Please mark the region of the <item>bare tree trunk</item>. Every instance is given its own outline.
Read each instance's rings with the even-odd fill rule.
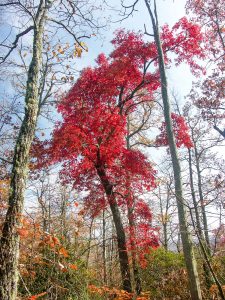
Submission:
[[[159,194],[160,210],[162,218],[163,234],[163,245],[166,251],[168,251],[168,223],[167,218],[169,206],[169,194],[170,190],[168,186],[167,187],[167,191],[166,204],[165,219],[164,216],[163,205],[162,200],[161,191],[159,186]]]
[[[206,213],[204,204],[204,200],[202,188],[202,181],[200,168],[198,151],[195,142],[194,144],[194,149],[196,164],[197,173],[198,183],[198,188],[200,201],[202,217],[203,221],[203,226],[205,239],[208,250],[207,250],[210,255],[210,244],[208,230],[208,225]]]
[[[62,189],[60,193],[61,201],[61,205],[60,210],[61,210],[60,214],[61,230],[61,237],[66,239],[67,243],[69,241],[69,237],[68,235],[66,221],[67,203],[68,196],[67,192],[66,187],[62,187]]]
[[[103,263],[103,281],[106,286],[107,284],[107,275],[106,258],[106,223],[105,214],[105,210],[103,210],[102,220],[103,224],[102,231],[103,229],[103,237],[102,235],[103,243],[102,249]]]
[[[198,208],[198,204],[196,200],[195,192],[194,187],[193,175],[192,164],[191,150],[189,148],[188,150],[188,159],[189,167],[190,183],[191,193],[194,207],[195,213],[196,227],[198,231],[201,238],[203,238],[202,233],[201,223]]]
[[[126,244],[126,238],[125,233],[122,222],[118,205],[115,198],[113,194],[113,186],[109,181],[107,178],[104,167],[100,164],[100,159],[98,159],[99,163],[96,165],[96,169],[99,177],[103,186],[108,199],[114,222],[117,236],[117,240],[119,256],[121,274],[123,283],[123,289],[129,292],[133,291],[132,290],[129,262],[127,249]]]
[[[110,249],[108,249],[109,257],[109,266],[108,279],[111,287],[112,285],[113,287],[113,281],[114,283],[113,277],[113,273],[114,265],[113,267],[114,257],[114,240],[113,238],[114,234],[113,230],[114,232],[113,220],[112,223],[112,234],[111,241],[108,248]]]
[[[0,300],[15,300],[17,293],[18,271],[19,247],[19,237],[17,230],[21,225],[21,214],[23,213],[24,199],[24,194],[28,172],[29,154],[34,135],[37,120],[38,112],[39,99],[38,95],[39,79],[41,64],[42,47],[43,32],[46,9],[43,2],[41,0],[35,22],[33,42],[33,54],[28,73],[25,101],[25,114],[17,140],[14,152],[13,164],[11,176],[9,202],[9,206],[3,228],[0,243]]]
[[[136,295],[140,295],[142,289],[140,275],[137,262],[137,258],[136,251],[137,251],[136,246],[134,242],[136,233],[135,232],[135,225],[133,213],[133,207],[130,207],[128,204],[128,213],[129,229],[131,249],[131,257],[132,261],[133,273],[135,284]]]
[[[188,274],[190,289],[192,300],[200,300],[202,299],[199,279],[193,245],[189,231],[187,220],[187,216],[186,209],[183,197],[182,183],[181,176],[181,171],[174,134],[172,125],[170,104],[168,92],[168,87],[165,68],[164,58],[159,32],[157,11],[156,10],[156,1],[154,1],[154,15],[152,11],[148,0],[144,0],[149,13],[151,19],[153,30],[155,42],[157,47],[160,75],[161,83],[161,87],[162,97],[164,109],[164,115],[166,126],[167,135],[168,139],[172,162],[175,184],[175,194],[177,202],[179,222],[184,255],[186,265]]]
[[[133,276],[134,278],[136,295],[140,295],[141,291],[142,291],[140,274],[137,261],[137,248],[135,243],[136,235],[135,229],[136,225],[135,223],[133,209],[134,211],[134,201],[131,188],[128,177],[127,179],[127,187],[129,191],[128,195],[127,204],[127,209],[129,226],[129,230],[131,250],[131,256],[133,272]],[[126,140],[127,149],[130,149],[130,140],[129,136],[130,130],[130,123],[129,114],[127,117],[127,130],[128,134]]]
[[[201,223],[198,208],[198,203],[197,203],[195,194],[193,177],[192,164],[192,160],[191,151],[189,148],[188,150],[189,159],[188,157],[189,166],[190,182],[190,183],[192,198],[194,206],[195,215],[196,225],[193,223],[193,225],[196,229],[198,232],[198,236],[201,241],[204,244],[202,245],[207,245],[206,242],[206,241],[202,232]],[[212,280],[208,266],[204,259],[203,263],[203,267],[206,283],[207,287],[210,288],[213,282],[213,280]],[[193,222],[194,222],[194,219],[192,217]]]
[[[91,248],[92,236],[92,230],[94,221],[94,217],[93,219],[92,217],[90,226],[89,230],[89,234],[88,247],[86,262],[86,267],[88,270],[89,265],[89,261]]]

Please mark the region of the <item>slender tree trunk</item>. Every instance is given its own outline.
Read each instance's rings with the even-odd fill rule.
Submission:
[[[136,247],[135,242],[134,243],[136,233],[135,232],[135,225],[133,213],[133,207],[128,205],[128,212],[129,230],[130,238],[131,250],[131,254],[133,271],[133,275],[134,277],[136,294],[139,295],[140,295],[142,289],[141,285],[141,281],[139,271],[137,262],[137,258],[136,251],[137,251]]]
[[[91,248],[92,234],[92,229],[94,221],[94,218],[92,218],[89,230],[89,234],[88,247],[86,262],[86,267],[88,270],[89,262]]]
[[[192,300],[202,300],[199,278],[197,270],[197,266],[194,252],[193,245],[189,231],[187,220],[187,216],[186,209],[183,197],[181,174],[180,162],[179,161],[172,124],[170,104],[168,92],[168,87],[165,68],[164,58],[159,32],[157,11],[156,10],[156,3],[154,0],[154,15],[152,11],[148,0],[144,0],[146,5],[151,19],[154,35],[155,42],[157,46],[161,86],[162,97],[164,109],[164,115],[166,126],[167,135],[168,139],[172,162],[175,184],[175,194],[177,202],[179,222],[182,242],[184,255],[185,260],[188,274],[190,289]]]
[[[131,256],[133,272],[133,279],[134,277],[136,295],[140,295],[141,291],[142,291],[140,274],[137,261],[137,247],[135,243],[136,237],[135,227],[136,227],[133,210],[134,210],[134,201],[130,184],[130,180],[127,178],[128,199],[127,200],[127,209],[128,217],[129,229],[131,252]],[[128,134],[129,134],[130,130],[130,125],[129,114],[127,117],[127,130]],[[126,139],[127,149],[130,149],[130,142],[129,135],[127,137]]]
[[[194,144],[194,149],[196,164],[197,175],[198,181],[198,187],[200,202],[202,216],[203,222],[203,226],[205,239],[208,250],[207,250],[210,255],[210,243],[208,231],[208,225],[206,213],[205,209],[203,193],[202,188],[202,181],[200,168],[198,151],[195,142]]]
[[[202,239],[203,237],[201,225],[200,217],[199,215],[198,204],[196,200],[196,196],[195,193],[193,177],[192,162],[191,150],[189,148],[188,150],[188,160],[189,166],[190,184],[191,192],[194,208],[195,213],[196,227],[199,233],[199,235]]]
[[[103,281],[106,286],[107,284],[107,276],[106,259],[106,223],[105,214],[105,210],[103,210],[102,223],[103,221],[103,245],[102,249],[103,263]]]
[[[63,187],[61,193],[61,208],[60,219],[61,225],[61,236],[62,238],[66,238],[67,243],[69,238],[66,224],[66,219],[67,203],[67,192],[65,187]]]
[[[188,159],[189,165],[190,183],[192,198],[194,206],[195,216],[196,223],[197,224],[193,223],[194,229],[195,227],[198,232],[198,236],[201,241],[203,245],[207,245],[203,234],[202,231],[200,218],[198,208],[198,204],[196,200],[194,185],[193,177],[192,164],[192,160],[191,151],[192,150],[188,149],[188,154],[189,158]],[[205,278],[207,287],[210,288],[213,282],[208,266],[204,258],[203,265],[204,274]],[[194,223],[194,219],[192,217],[192,219]]]
[[[164,218],[163,205],[162,200],[160,186],[159,188],[159,192],[160,210],[162,218],[163,234],[163,245],[166,251],[168,251],[168,223],[167,218],[169,206],[169,191],[170,193],[168,186],[167,187],[167,193],[166,206],[165,217],[165,221]]]
[[[109,247],[109,266],[108,279],[111,287],[112,285],[113,287],[114,279],[113,275],[114,265],[113,266],[114,259],[114,241],[113,237],[114,235],[114,231],[113,220],[112,223],[112,232],[111,241]]]
[[[21,216],[23,212],[24,200],[24,194],[28,172],[29,154],[34,135],[37,120],[39,99],[38,95],[39,77],[41,65],[43,31],[45,18],[46,9],[42,0],[39,5],[38,12],[35,22],[33,42],[33,56],[29,67],[25,101],[25,114],[17,140],[14,152],[13,164],[11,176],[9,203],[9,207],[7,212],[5,221],[3,226],[2,235],[0,242],[0,300],[12,300],[16,299],[17,291],[18,274],[19,244],[19,237],[17,230],[21,225]]]
[[[123,284],[123,289],[129,292],[133,291],[132,290],[129,262],[127,249],[126,244],[126,238],[125,233],[122,222],[118,205],[115,198],[113,194],[113,186],[109,181],[107,178],[104,167],[102,166],[100,161],[100,157],[98,157],[98,164],[96,165],[96,169],[99,177],[103,186],[108,199],[114,222],[117,236],[117,240],[119,256],[120,265],[121,273]],[[100,156],[99,152],[97,156]]]

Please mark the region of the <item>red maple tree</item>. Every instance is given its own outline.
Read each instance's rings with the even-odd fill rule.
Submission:
[[[95,217],[106,205],[110,206],[116,229],[120,263],[124,289],[130,292],[131,288],[129,269],[129,262],[127,252],[129,248],[126,238],[124,226],[120,213],[132,207],[131,221],[136,226],[129,231],[136,230],[131,244],[144,251],[139,253],[145,253],[150,246],[158,246],[155,230],[151,226],[151,220],[152,216],[149,207],[139,198],[139,194],[144,192],[155,186],[155,172],[147,158],[138,150],[126,149],[126,119],[128,114],[134,111],[140,103],[154,99],[154,92],[160,87],[159,73],[157,65],[157,52],[154,42],[147,43],[141,34],[119,30],[112,42],[115,48],[109,57],[101,53],[96,60],[96,67],[84,69],[76,83],[69,92],[62,100],[58,106],[58,110],[62,116],[62,122],[59,122],[54,131],[50,147],[46,148],[46,144],[41,145],[51,157],[51,162],[62,162],[61,176],[64,181],[70,183],[79,191],[87,191],[85,198],[86,204]],[[168,53],[172,52],[176,54],[176,65],[186,60],[195,70],[201,68],[197,66],[195,59],[202,56],[200,43],[202,38],[199,28],[183,18],[170,30],[167,25],[162,28],[163,49],[165,53],[168,67],[170,62]],[[180,138],[180,133],[184,128],[184,124],[181,119],[174,118],[181,145],[184,141]],[[155,69],[149,71],[154,63]],[[36,148],[40,151],[40,147]]]

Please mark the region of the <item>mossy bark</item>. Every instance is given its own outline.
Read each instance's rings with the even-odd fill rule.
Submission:
[[[29,67],[25,99],[25,114],[15,146],[12,171],[11,176],[9,202],[9,206],[3,226],[2,234],[0,242],[0,300],[12,300],[16,299],[17,292],[18,274],[19,244],[20,238],[17,231],[21,224],[21,216],[23,212],[24,200],[24,195],[28,171],[29,159],[29,154],[34,136],[38,113],[39,98],[38,95],[39,77],[41,65],[43,29],[44,27],[46,9],[43,2],[41,0],[38,10],[35,21],[33,41],[33,53],[31,62]]]

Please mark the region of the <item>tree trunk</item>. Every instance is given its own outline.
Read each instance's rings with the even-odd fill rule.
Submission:
[[[136,225],[135,223],[133,209],[134,211],[134,199],[132,193],[130,182],[130,181],[127,177],[127,188],[129,192],[128,191],[127,206],[128,219],[129,227],[129,232],[130,238],[129,236],[130,241],[131,251],[131,256],[133,272],[133,279],[134,277],[136,295],[140,295],[140,294],[142,290],[140,274],[137,261],[137,247],[135,243],[136,235],[135,229]],[[127,130],[128,134],[126,140],[127,149],[130,149],[130,140],[129,136],[130,130],[130,125],[129,114],[127,117]]]
[[[130,274],[130,270],[129,263],[128,254],[126,246],[126,238],[120,214],[118,205],[115,198],[113,194],[113,186],[109,181],[105,172],[105,170],[103,166],[102,166],[100,162],[100,158],[99,157],[97,166],[96,167],[97,172],[102,184],[108,199],[114,222],[117,236],[117,242],[118,246],[119,258],[121,273],[123,284],[123,289],[127,291],[127,292],[131,292],[132,290]]]
[[[105,210],[103,210],[102,220],[103,224],[103,238],[102,236],[103,242],[102,249],[103,265],[103,279],[104,285],[107,285],[107,276],[106,259],[106,223],[105,214]]]
[[[135,285],[136,295],[140,295],[142,289],[141,284],[140,272],[139,271],[137,261],[137,256],[136,254],[137,250],[136,246],[134,242],[136,233],[135,232],[135,225],[133,213],[133,207],[129,205],[128,206],[128,212],[129,230],[130,237],[131,251],[132,265],[133,269],[133,273]]]
[[[25,114],[17,140],[14,152],[13,164],[11,176],[9,202],[9,206],[3,226],[2,235],[0,242],[0,300],[12,300],[16,299],[17,291],[18,274],[19,244],[19,236],[17,230],[21,225],[21,216],[23,212],[24,200],[24,195],[28,171],[29,159],[29,154],[34,135],[37,120],[38,112],[39,99],[38,95],[39,77],[41,65],[43,31],[46,9],[42,0],[39,5],[38,11],[35,22],[33,42],[33,54],[28,73],[25,101]]]
[[[167,252],[168,250],[168,223],[167,218],[168,214],[169,202],[169,193],[170,191],[168,185],[167,187],[167,191],[166,204],[165,219],[164,216],[163,205],[162,200],[161,191],[159,186],[159,192],[160,210],[162,218],[163,234],[163,246]]]
[[[201,238],[203,238],[201,224],[199,213],[198,207],[198,203],[197,203],[195,194],[194,185],[193,177],[192,164],[191,150],[189,148],[188,151],[188,159],[189,167],[190,183],[191,193],[194,207],[195,215],[196,225],[194,223],[193,226],[197,226],[196,227],[198,231]]]
[[[197,175],[198,181],[198,187],[200,202],[202,216],[203,222],[204,235],[207,247],[208,254],[210,254],[210,244],[208,230],[208,226],[206,213],[205,209],[203,193],[202,188],[202,181],[200,168],[198,151],[197,150],[196,144],[194,142],[194,150],[196,162]]]
[[[159,67],[161,83],[161,87],[162,97],[164,109],[164,115],[166,126],[167,135],[168,139],[172,162],[175,184],[175,193],[177,204],[180,229],[182,242],[185,261],[188,274],[190,290],[192,300],[200,300],[202,299],[199,279],[194,251],[192,242],[188,227],[186,209],[183,197],[181,174],[181,170],[175,140],[172,123],[167,81],[165,67],[164,58],[159,32],[157,11],[156,10],[156,3],[154,0],[154,16],[152,11],[148,0],[144,0],[146,5],[151,19],[154,35],[155,42],[157,47]]]
[[[189,158],[188,159],[189,165],[190,183],[192,198],[194,206],[195,216],[196,224],[193,223],[194,228],[197,230],[199,239],[201,239],[201,242],[204,244],[202,245],[206,245],[206,242],[204,236],[202,232],[201,223],[198,208],[198,203],[197,203],[195,194],[193,177],[192,164],[191,150],[189,148],[188,151]],[[210,288],[213,283],[212,277],[211,277],[209,269],[204,258],[203,265],[204,274],[205,278],[207,287]]]

